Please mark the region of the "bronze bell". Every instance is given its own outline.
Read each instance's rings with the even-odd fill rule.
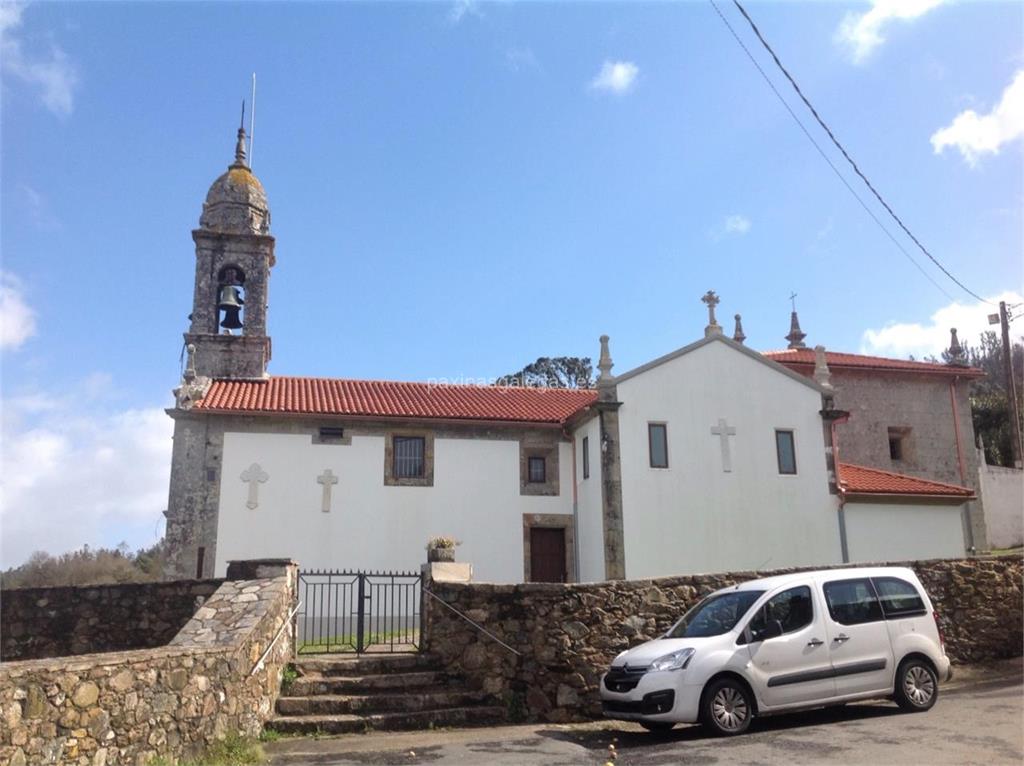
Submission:
[[[228,329],[238,329],[243,326],[240,317],[240,312],[244,301],[240,296],[239,289],[235,286],[231,285],[227,285],[221,288],[218,309],[224,311],[224,317],[221,323],[221,327]]]

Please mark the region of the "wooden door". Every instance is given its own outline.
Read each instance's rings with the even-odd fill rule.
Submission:
[[[565,529],[561,528],[531,527],[530,532],[530,551],[531,575],[530,580],[534,582],[566,582],[566,560]]]

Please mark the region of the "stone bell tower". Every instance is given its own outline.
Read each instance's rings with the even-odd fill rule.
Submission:
[[[199,228],[191,232],[197,249],[194,296],[190,327],[184,338],[190,352],[190,373],[201,378],[242,379],[264,379],[271,354],[271,342],[266,330],[266,313],[270,270],[274,263],[274,238],[269,234],[270,214],[265,191],[246,163],[245,129],[240,127],[238,131],[235,160],[210,188],[203,206]]]

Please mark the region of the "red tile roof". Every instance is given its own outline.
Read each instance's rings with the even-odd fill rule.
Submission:
[[[982,377],[986,374],[981,369],[970,367],[959,367],[938,363],[894,359],[856,354],[826,351],[826,361],[831,369],[850,369],[892,372],[904,372],[967,377]],[[765,356],[798,372],[809,374],[813,371],[815,356],[813,349],[790,349],[762,352]]]
[[[934,481],[852,464],[840,463],[839,468],[840,485],[844,492],[849,494],[886,495],[898,495],[971,498],[975,494],[970,488]]]
[[[265,381],[239,381],[215,380],[206,395],[196,405],[196,410],[253,414],[301,414],[399,418],[500,421],[541,424],[562,424],[571,416],[597,399],[596,391],[590,390],[430,384],[426,383],[352,380],[274,376]]]

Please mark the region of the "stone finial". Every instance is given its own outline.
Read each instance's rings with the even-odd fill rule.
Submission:
[[[947,364],[954,366],[967,366],[968,362],[965,352],[957,337],[957,328],[950,328],[951,338],[950,346],[947,352]]]
[[[246,133],[244,127],[239,127],[237,135],[237,139],[235,153],[235,162],[232,166],[243,167],[247,167],[246,158]]]
[[[611,373],[613,366],[613,362],[610,356],[609,345],[609,336],[603,334],[600,338],[600,355],[598,365],[599,373],[598,380],[598,384],[613,382],[614,377]]]
[[[187,359],[185,370],[183,374],[183,380],[188,383],[190,383],[195,380],[196,376],[195,358],[196,348],[194,344],[190,344],[186,345]]]
[[[735,326],[733,340],[741,344],[746,340],[746,336],[743,330],[741,318],[741,314],[735,314]]]
[[[800,327],[797,311],[794,309],[791,313],[791,325],[789,334],[785,337],[788,342],[788,349],[801,349],[806,348],[806,344],[803,342],[806,335]]]
[[[831,374],[827,362],[824,346],[820,344],[814,347],[815,359],[815,364],[813,377],[816,382],[823,387],[832,389],[831,378]]]
[[[722,334],[722,330],[716,321],[715,312],[715,307],[720,303],[720,299],[713,290],[709,290],[700,300],[707,305],[709,316],[709,322],[705,329],[705,337]]]

